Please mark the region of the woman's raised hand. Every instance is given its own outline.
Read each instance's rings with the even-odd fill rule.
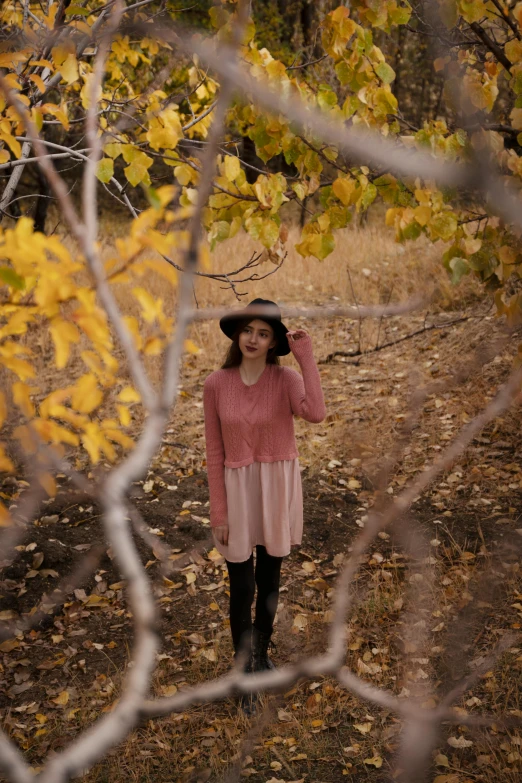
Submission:
[[[298,340],[303,338],[309,336],[307,331],[303,329],[297,329],[295,330],[291,330],[287,331],[286,336],[287,334],[287,338],[291,338],[293,340]]]
[[[222,524],[213,528],[216,538],[219,543],[223,545],[228,545],[229,529],[228,524]]]

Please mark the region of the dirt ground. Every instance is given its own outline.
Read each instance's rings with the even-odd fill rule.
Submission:
[[[520,568],[522,469],[519,413],[517,409],[487,427],[457,463],[414,503],[410,512],[425,540],[421,558],[414,558],[404,519],[379,537],[363,559],[355,585],[346,664],[370,681],[404,696],[425,686],[426,700],[438,699],[485,658],[507,631],[514,635],[505,652],[456,703],[468,713],[522,717],[519,700],[522,683],[522,590]],[[389,477],[389,499],[443,447],[491,396],[508,371],[517,345],[511,342],[499,359],[474,370],[461,386],[452,385],[448,369],[456,355],[466,360],[494,326],[465,322],[445,331],[426,333],[360,361],[333,361],[318,356],[329,412],[328,420],[310,436],[309,424],[296,422],[302,465],[305,524],[303,542],[284,560],[272,658],[279,665],[325,650],[336,576],[373,500],[376,458],[395,439],[403,420],[408,390],[404,368],[420,356],[429,381],[448,377],[448,383],[429,396],[402,462]],[[4,726],[37,768],[49,750],[58,751],[113,703],[132,655],[132,621],[113,553],[104,546],[100,512],[90,497],[75,489],[63,476],[57,496],[44,504],[14,556],[0,563],[0,703]],[[252,781],[388,780],[400,739],[401,723],[391,714],[353,698],[328,676],[314,682],[304,679],[284,694],[263,696],[260,703],[272,711],[272,718],[240,749],[251,727],[232,699],[147,723],[89,774],[88,780],[191,781],[221,780],[235,762]],[[136,483],[132,498],[145,524],[147,541],[136,535],[137,546],[150,575],[161,616],[162,645],[153,691],[159,697],[228,671],[232,652],[228,622],[228,583],[225,563],[213,546],[208,521],[208,492],[204,462],[201,398],[204,374],[189,358],[177,417],[146,480]],[[441,783],[518,780],[522,756],[520,731],[498,724],[483,729],[444,724],[429,778]],[[69,588],[66,600],[54,606],[43,597],[90,555],[95,559],[92,574]],[[416,622],[426,628],[427,646],[418,650],[410,639],[409,611],[412,593],[422,598]],[[0,490],[5,502],[21,502],[25,483],[7,479]],[[412,318],[400,327],[407,333],[419,326]],[[169,571],[162,570],[163,551]]]

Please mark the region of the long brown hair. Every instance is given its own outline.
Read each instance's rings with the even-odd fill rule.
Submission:
[[[242,361],[242,354],[239,345],[239,336],[244,328],[256,318],[247,317],[237,321],[237,326],[232,337],[232,341],[227,353],[224,361],[220,369],[225,369],[239,366]],[[280,365],[279,357],[276,353],[278,345],[275,333],[274,338],[277,344],[267,352],[266,363]]]

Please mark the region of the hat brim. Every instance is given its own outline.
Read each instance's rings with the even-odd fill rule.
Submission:
[[[258,316],[252,316],[250,320],[257,318],[266,322],[274,329],[275,336],[278,342],[276,355],[281,356],[288,355],[291,351],[287,336],[288,329],[280,320],[273,320],[267,317],[265,318]],[[219,324],[222,331],[229,339],[232,339],[238,322],[245,319],[245,314],[240,315],[230,314],[221,318]]]

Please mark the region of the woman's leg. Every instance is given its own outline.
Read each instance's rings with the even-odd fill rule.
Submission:
[[[253,552],[248,560],[238,563],[226,561],[229,576],[230,590],[230,623],[233,645],[236,653],[242,648],[250,650],[252,627],[251,607],[254,599],[255,589]]]
[[[270,635],[273,629],[273,625],[278,603],[281,565],[283,558],[269,555],[264,546],[256,545],[255,582],[257,586],[257,596],[254,626],[257,630]]]

